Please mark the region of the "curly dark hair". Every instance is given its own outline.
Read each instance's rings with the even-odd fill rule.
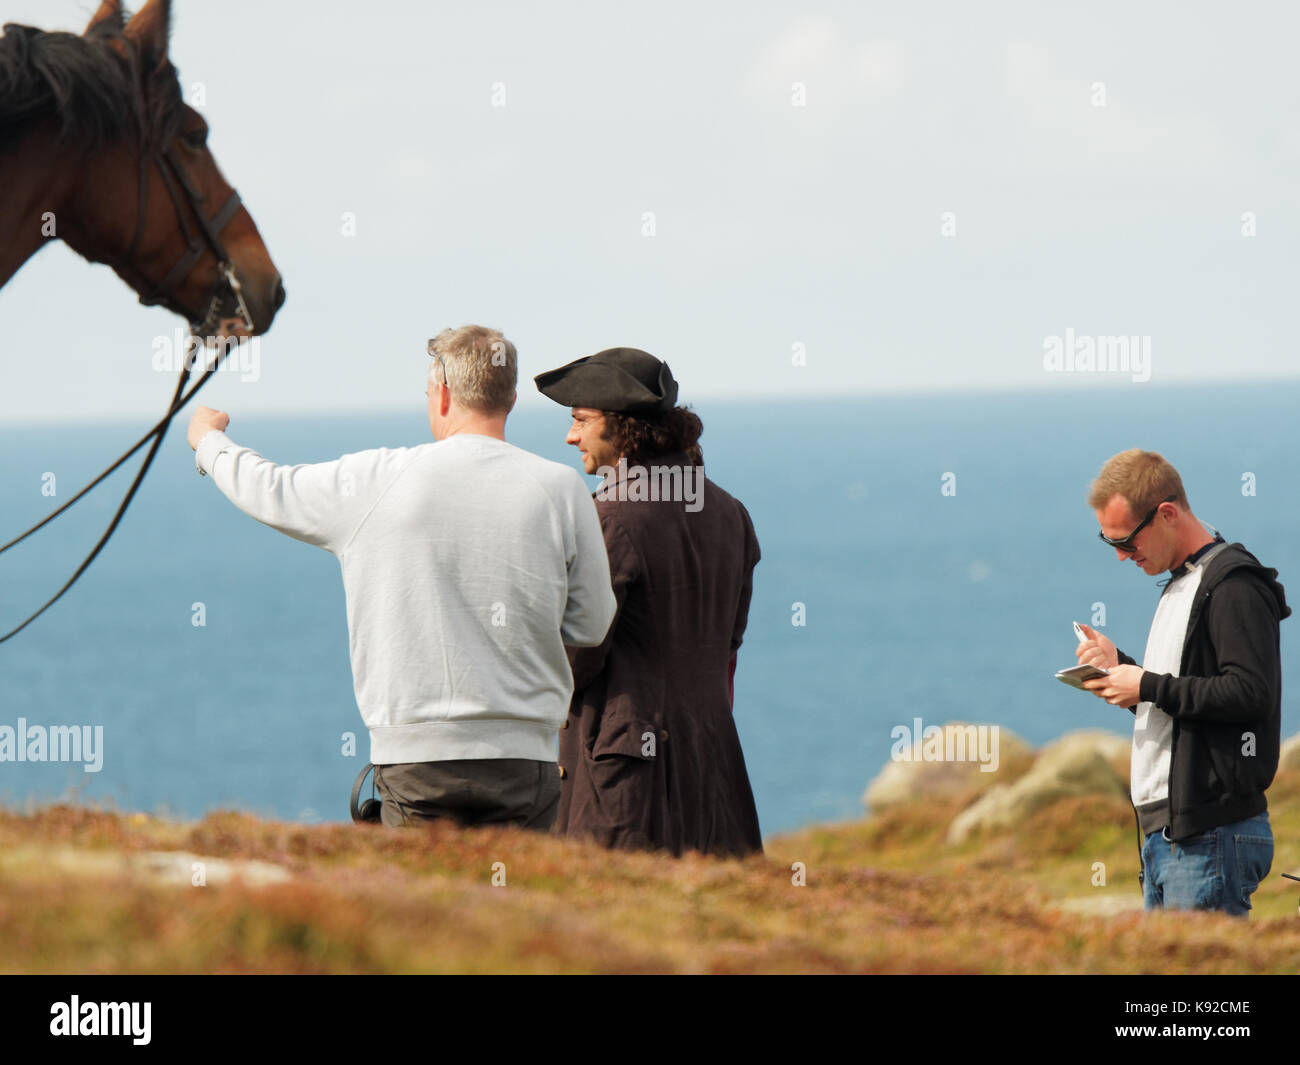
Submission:
[[[644,417],[608,411],[604,412],[605,426],[602,439],[609,441],[630,464],[643,463],[658,456],[675,452],[684,452],[692,465],[703,465],[702,451],[698,443],[702,430],[702,423],[699,417],[687,407],[676,407],[662,415]]]

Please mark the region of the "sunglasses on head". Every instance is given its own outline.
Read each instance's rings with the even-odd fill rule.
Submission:
[[[1115,539],[1107,537],[1103,532],[1099,531],[1098,537],[1107,545],[1125,553],[1134,553],[1136,549],[1134,542],[1138,534],[1153,520],[1161,505],[1176,501],[1178,496],[1174,495],[1163,500],[1153,508],[1138,525],[1126,537]]]
[[[427,354],[441,366],[444,386],[448,385],[445,362],[442,357],[435,349],[435,339],[430,339],[427,343]]]

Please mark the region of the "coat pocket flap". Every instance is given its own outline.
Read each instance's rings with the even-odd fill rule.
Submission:
[[[659,730],[651,723],[636,716],[615,713],[602,719],[598,734],[592,748],[592,757],[621,756],[650,760],[656,757],[661,738]]]

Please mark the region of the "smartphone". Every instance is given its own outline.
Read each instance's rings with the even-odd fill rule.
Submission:
[[[1055,673],[1057,679],[1073,687],[1087,691],[1083,685],[1083,681],[1108,676],[1108,671],[1092,665],[1079,665]]]

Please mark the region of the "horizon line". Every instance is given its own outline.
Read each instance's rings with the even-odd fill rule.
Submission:
[[[1001,383],[983,385],[971,382],[949,385],[905,386],[870,390],[796,393],[773,391],[736,395],[705,391],[682,405],[694,408],[698,402],[731,406],[762,405],[783,402],[797,404],[805,402],[837,403],[890,399],[969,395],[992,396],[1112,394],[1121,389],[1151,390],[1152,381],[1135,382],[1124,378],[1109,381],[1091,380],[1088,374],[1054,376],[1051,384],[1036,385]],[[244,417],[255,418],[384,417],[423,413],[423,408],[400,406],[385,407],[321,407],[309,410],[286,408],[265,409]],[[158,420],[157,408],[149,408],[115,417],[83,418],[0,416],[0,429],[78,424],[86,426],[136,424],[142,419]],[[1300,385],[1300,374],[1271,376],[1262,375],[1226,380],[1220,377],[1186,378],[1155,385],[1155,389],[1234,388],[1271,387],[1279,385]],[[544,397],[522,397],[514,410],[544,410]],[[1058,387],[1061,377],[1078,381],[1074,386]],[[184,417],[187,409],[177,414],[177,419]]]

